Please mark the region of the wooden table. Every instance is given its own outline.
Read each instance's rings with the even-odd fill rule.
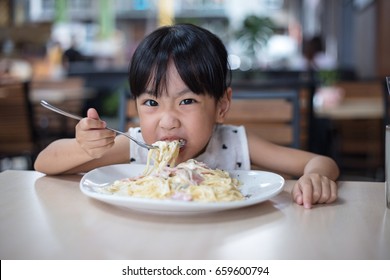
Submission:
[[[354,99],[343,100],[340,105],[332,107],[324,108],[317,108],[315,112],[317,117],[323,117],[328,118],[332,120],[345,120],[368,119],[382,119],[384,116],[384,108],[383,99],[365,98],[358,98]]]
[[[118,208],[90,198],[82,194],[79,188],[80,175],[50,177],[34,171],[16,171],[10,170],[0,173],[0,256],[1,260],[14,259],[159,259],[171,260],[218,259],[253,259],[283,260],[296,259],[390,259],[390,212],[385,205],[385,184],[380,182],[339,182],[339,201],[330,205],[319,205],[309,210],[293,203],[289,194],[294,181],[287,181],[283,192],[272,199],[257,205],[245,208],[195,216],[167,216],[147,214],[127,209]]]

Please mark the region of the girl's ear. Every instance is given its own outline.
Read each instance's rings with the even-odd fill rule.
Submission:
[[[217,111],[216,122],[219,123],[223,123],[225,119],[227,112],[229,111],[232,97],[232,91],[231,87],[228,87],[225,92],[224,96],[218,101],[217,107]]]

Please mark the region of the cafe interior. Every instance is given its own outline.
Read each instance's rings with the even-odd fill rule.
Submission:
[[[41,105],[41,100],[80,116],[85,116],[87,109],[94,106],[111,127],[123,131],[137,124],[137,114],[128,84],[128,65],[134,51],[141,39],[159,26],[182,22],[197,24],[217,34],[227,47],[232,76],[233,101],[226,122],[244,125],[270,141],[326,155],[336,160],[341,170],[341,179],[363,181],[385,181],[385,129],[389,116],[386,77],[390,75],[390,60],[386,57],[390,46],[390,0],[264,0],[248,1],[232,0],[106,0],[99,1],[83,0],[1,0],[0,8],[0,171],[11,169],[31,170],[38,152],[55,139],[74,136],[74,127],[77,121],[48,110]]]

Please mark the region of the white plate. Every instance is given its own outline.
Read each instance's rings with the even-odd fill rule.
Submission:
[[[83,193],[88,196],[101,201],[118,206],[124,207],[139,211],[156,213],[161,214],[167,214],[182,215],[212,212],[224,210],[244,207],[263,202],[275,196],[281,192],[285,181],[280,175],[274,173],[261,171],[241,171],[239,170],[229,171],[230,175],[240,180],[243,184],[241,188],[241,193],[250,197],[244,200],[229,202],[194,202],[170,200],[164,200],[140,198],[102,193],[98,190],[111,184],[116,180],[140,175],[143,171],[146,165],[134,164],[118,164],[95,169],[85,174],[80,181],[80,188]]]

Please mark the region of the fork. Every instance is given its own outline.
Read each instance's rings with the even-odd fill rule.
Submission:
[[[40,104],[44,107],[55,112],[60,114],[77,120],[81,120],[83,118],[81,117],[68,112],[62,110],[50,104],[44,100],[41,100]],[[150,145],[143,142],[139,141],[128,134],[109,127],[104,127],[107,129],[112,131],[116,133],[124,136],[135,142],[137,144],[147,149],[154,149],[159,147],[151,145]]]

